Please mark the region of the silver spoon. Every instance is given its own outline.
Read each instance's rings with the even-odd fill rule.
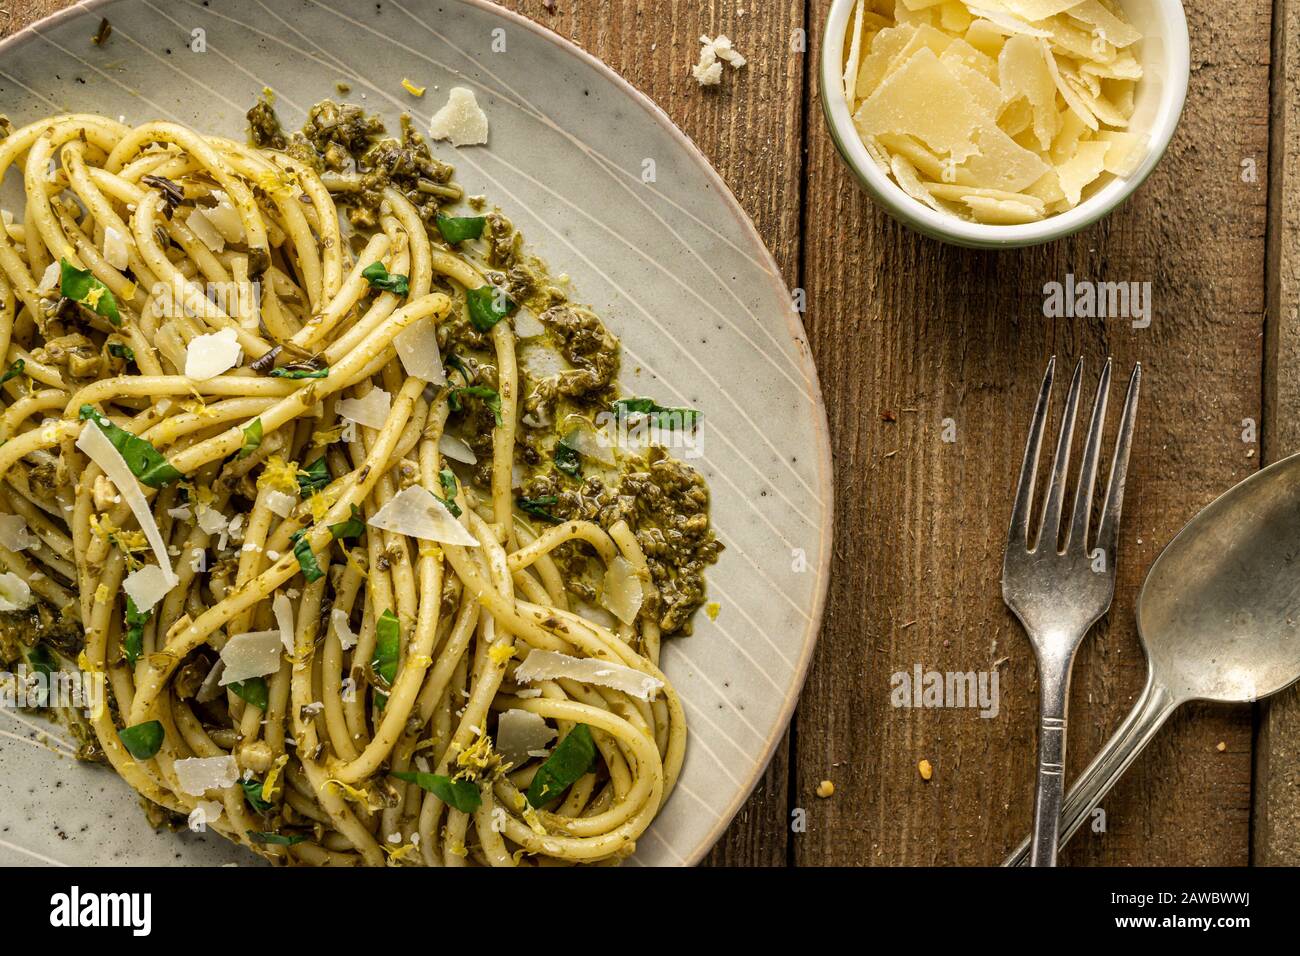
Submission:
[[[1276,693],[1300,679],[1300,455],[1293,455],[1260,471],[1233,487],[1196,515],[1169,544],[1150,569],[1137,603],[1138,633],[1148,661],[1148,681],[1132,711],[1071,788],[1062,809],[1060,846],[1080,827],[1176,708],[1192,699],[1243,704]],[[1027,837],[1002,865],[1026,865],[1031,841]]]

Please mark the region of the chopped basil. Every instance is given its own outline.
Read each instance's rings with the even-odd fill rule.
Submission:
[[[556,444],[553,455],[555,465],[558,470],[573,477],[577,477],[581,470],[581,455],[576,449],[569,445],[562,439]]]
[[[445,361],[445,365],[450,366],[452,370],[461,375],[464,382],[467,386],[472,380],[473,376],[464,362],[458,355],[453,352],[448,355]]]
[[[248,457],[260,446],[263,438],[263,426],[260,418],[256,418],[247,426],[243,428],[244,441],[238,455],[240,459]]]
[[[248,703],[264,711],[267,710],[269,698],[269,690],[264,677],[254,677],[246,680],[233,682],[228,685],[229,689]]]
[[[486,223],[486,217],[452,217],[438,214],[435,221],[438,229],[445,241],[453,245],[468,239],[477,239],[481,237]]]
[[[371,668],[387,687],[391,687],[395,679],[398,665],[401,629],[399,620],[391,609],[386,609],[376,623],[376,645]]]
[[[140,612],[131,597],[127,594],[125,615],[126,631],[123,643],[125,655],[129,663],[135,665],[143,651],[143,632],[144,624],[148,621],[152,614],[151,610]]]
[[[297,531],[290,537],[293,544],[293,552],[298,562],[306,581],[310,583],[320,579],[324,575],[311,548],[310,541],[305,529]]]
[[[264,813],[272,809],[272,804],[262,797],[263,783],[256,778],[243,779],[238,783],[245,795],[247,801],[257,813]]]
[[[106,318],[114,325],[120,325],[121,321],[116,299],[106,285],[94,277],[90,270],[79,270],[65,259],[60,259],[61,271],[60,294],[89,308],[96,313]]]
[[[558,503],[558,497],[554,495],[548,495],[535,498],[530,498],[521,496],[516,499],[517,506],[527,514],[558,524],[563,520],[550,513],[547,508]]]
[[[121,359],[129,363],[135,362],[135,354],[132,348],[121,342],[108,342],[107,348],[108,354],[113,357]]]
[[[163,726],[159,721],[153,720],[118,730],[118,735],[128,752],[137,760],[151,759],[160,750],[164,737]]]
[[[23,373],[25,366],[25,360],[20,358],[12,363],[8,368],[0,377],[0,385],[2,385]]]
[[[336,540],[360,537],[365,531],[365,525],[361,518],[361,513],[356,505],[351,505],[351,517],[342,522],[330,525],[329,529],[332,537]]]
[[[185,197],[183,188],[173,181],[164,177],[153,175],[142,176],[141,183],[160,190],[164,204],[163,212],[166,219],[170,221],[179,205],[184,201]]]
[[[409,295],[409,279],[407,275],[389,273],[383,263],[377,261],[364,269],[362,275],[369,283],[372,288],[404,296]]]
[[[466,294],[470,321],[474,328],[480,332],[487,332],[516,308],[515,303],[501,290],[489,284],[476,289],[468,290]]]
[[[287,835],[274,832],[268,832],[249,830],[245,832],[252,842],[260,844],[290,846],[305,841],[308,837],[301,835]]]
[[[302,364],[274,368],[267,374],[271,377],[295,380],[310,379],[325,379],[329,373],[328,366],[318,367]]]
[[[305,499],[329,485],[331,478],[326,460],[323,456],[298,472],[297,478],[301,497]]]
[[[473,813],[481,806],[482,800],[477,783],[470,780],[456,780],[444,775],[419,772],[395,772],[391,775],[402,781],[416,784],[425,790],[432,793],[444,802],[462,813]]]
[[[439,499],[454,517],[461,517],[462,511],[454,499],[458,488],[456,476],[449,468],[444,468],[439,473],[439,480],[444,493]]]
[[[559,795],[591,769],[596,755],[596,749],[589,727],[579,723],[560,743],[538,770],[531,783],[526,795],[529,804],[536,809]]]
[[[478,398],[485,402],[493,413],[495,423],[498,427],[503,424],[502,403],[501,398],[498,392],[486,386],[467,386],[458,388],[453,388],[449,394],[449,405],[453,411],[460,411],[462,406],[461,396],[470,396]]]
[[[57,661],[46,646],[38,643],[27,654],[27,664],[33,672],[43,675],[44,679],[44,686],[38,689],[38,706],[45,707],[48,703],[52,676],[58,668]]]
[[[132,474],[144,484],[154,488],[162,488],[183,476],[146,440],[138,437],[113,424],[108,418],[98,413],[93,406],[87,404],[80,407],[80,419],[94,421],[122,456]]]
[[[657,424],[681,425],[687,428],[694,428],[702,414],[697,410],[688,408],[660,406],[650,398],[624,398],[613,402],[611,407],[613,412],[620,417],[626,417],[635,414],[643,414],[649,416],[652,421]]]

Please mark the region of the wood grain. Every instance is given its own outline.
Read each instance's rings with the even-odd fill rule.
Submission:
[[[1270,463],[1300,450],[1300,217],[1300,78],[1293,72],[1300,61],[1300,1],[1280,0],[1274,5],[1273,82],[1267,264],[1267,359],[1265,379],[1265,459]],[[1300,688],[1293,688],[1261,706],[1255,744],[1255,824],[1252,835],[1253,861],[1260,865],[1300,865]]]
[[[998,580],[1010,498],[1035,390],[1048,356],[1083,357],[1090,382],[1107,354],[1115,356],[1118,379],[1140,360],[1146,375],[1127,503],[1114,608],[1080,653],[1072,699],[1071,776],[1107,738],[1143,684],[1144,663],[1132,620],[1137,589],[1160,547],[1202,506],[1259,466],[1259,446],[1241,441],[1245,419],[1258,423],[1269,460],[1300,448],[1300,253],[1295,252],[1300,223],[1300,97],[1285,64],[1300,62],[1300,0],[1189,3],[1193,41],[1192,89],[1179,134],[1153,178],[1113,217],[1080,235],[1039,249],[999,254],[962,251],[916,236],[877,211],[855,185],[826,135],[817,92],[816,56],[790,53],[789,37],[803,27],[816,51],[829,1],[556,0],[504,0],[506,5],[575,40],[651,96],[701,147],[748,210],[791,285],[809,290],[807,324],[827,400],[835,448],[837,528],[831,601],[817,659],[795,721],[794,746],[784,742],[758,789],[709,860],[718,865],[994,864],[1028,831],[1037,689],[1029,644],[1001,603]],[[1294,696],[1260,713],[1255,737],[1249,708],[1192,707],[1178,714],[1105,803],[1105,833],[1080,833],[1062,861],[1074,864],[1243,864],[1251,858],[1254,773],[1253,857],[1260,863],[1300,863],[1300,700]],[[1152,282],[1155,312],[1152,326],[1042,317],[1043,285],[1070,274],[1093,280]],[[968,710],[914,710],[890,706],[890,675],[917,665],[941,671],[997,671],[1001,693],[998,717],[985,720]],[[700,33],[731,35],[751,63],[720,90],[702,91],[689,75]],[[67,4],[66,0],[0,1],[0,36]],[[788,814],[807,810],[808,832],[789,834]],[[823,778],[837,784],[830,800],[813,795]],[[922,758],[935,768],[929,783],[916,772]]]
[[[1037,699],[1032,651],[999,597],[1002,545],[1033,398],[1049,355],[1083,358],[1091,382],[1108,354],[1124,375],[1140,359],[1147,373],[1124,521],[1114,609],[1085,645],[1074,671],[1070,763],[1072,777],[1128,710],[1143,681],[1144,665],[1133,622],[1134,595],[1158,550],[1200,507],[1257,467],[1255,449],[1240,442],[1241,419],[1260,417],[1265,189],[1240,183],[1236,170],[1242,157],[1267,160],[1269,3],[1251,0],[1243,6],[1199,3],[1193,15],[1193,80],[1187,113],[1168,156],[1149,182],[1112,219],[1073,238],[1031,250],[1001,253],[966,252],[917,236],[886,217],[856,189],[816,110],[808,111],[808,220],[805,271],[809,288],[808,328],[830,410],[837,465],[835,570],[828,619],[798,717],[797,792],[813,823],[794,847],[798,864],[992,864],[1021,840],[1030,820]],[[1247,861],[1251,781],[1251,715],[1248,708],[1182,711],[1106,802],[1106,833],[1079,837],[1064,856],[1068,864],[1239,864]],[[1126,322],[1043,318],[1043,286],[1072,272],[1081,279],[1152,282],[1156,314],[1150,329],[1132,329]],[[1001,713],[986,721],[970,711],[891,707],[891,674],[917,666],[940,671],[992,671],[1000,673]],[[818,802],[811,793],[823,776],[837,782],[835,798]],[[830,0],[814,0],[810,20],[819,31]],[[934,767],[929,783],[916,770],[921,758]],[[944,442],[945,419],[955,428],[955,442]]]

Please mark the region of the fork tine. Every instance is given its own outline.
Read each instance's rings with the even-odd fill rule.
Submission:
[[[1067,552],[1077,543],[1082,550],[1087,550],[1087,531],[1090,518],[1102,436],[1104,430],[1113,360],[1108,357],[1101,375],[1091,417],[1075,498],[1073,516],[1066,543]]]
[[[1035,488],[1035,480],[1054,375],[1055,361],[1054,355],[1049,361],[1041,386],[1027,442],[1009,529],[1008,546],[1016,545],[1022,550],[1028,547],[1028,519]]]
[[[1099,528],[1096,546],[1104,550],[1109,566],[1113,566],[1115,542],[1123,501],[1129,457],[1139,396],[1142,369],[1139,362],[1135,367],[1130,380],[1115,447],[1115,457],[1112,463],[1105,502]]]
[[[1069,469],[1073,434],[1077,417],[1083,363],[1081,358],[1075,368],[1065,405],[1056,449],[1053,460],[1052,478],[1045,504],[1042,523],[1034,550],[1046,543],[1056,546],[1060,528],[1059,523]]]

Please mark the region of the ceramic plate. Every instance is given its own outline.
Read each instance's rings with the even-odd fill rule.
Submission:
[[[54,111],[96,111],[134,123],[167,118],[231,137],[245,136],[244,113],[264,87],[272,87],[285,125],[299,126],[308,106],[348,82],[350,99],[382,114],[394,129],[400,111],[412,111],[422,129],[454,84],[472,87],[491,121],[490,145],[459,150],[435,143],[435,155],[455,164],[467,194],[485,194],[509,216],[555,272],[572,276],[576,300],[589,303],[623,341],[625,392],[703,409],[702,456],[693,462],[712,486],[714,522],[726,550],[709,577],[710,597],[722,606],[715,622],[700,613],[694,636],[667,643],[664,667],[684,699],[691,737],[681,783],[636,851],[634,862],[657,865],[694,864],[708,851],[754,786],[792,714],[820,624],[831,543],[830,453],[825,415],[802,327],[775,264],[737,202],[701,154],[660,110],[601,63],[544,28],[480,0],[351,2],[326,0],[188,2],[184,0],[112,0],[73,7],[0,44],[0,106],[18,125]],[[87,864],[252,861],[215,837],[153,833],[128,787],[103,768],[79,766],[34,740],[35,730],[0,711],[0,861]],[[112,39],[102,48],[89,42],[101,15],[112,23]],[[16,175],[10,172],[0,205],[19,209]],[[403,92],[402,79],[429,87],[422,100]]]

